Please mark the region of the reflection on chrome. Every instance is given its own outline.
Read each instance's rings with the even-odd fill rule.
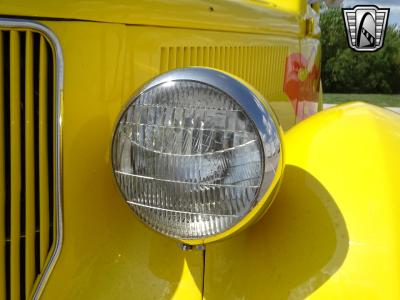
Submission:
[[[139,92],[120,117],[113,139],[112,159],[115,176],[121,191],[130,206],[143,221],[155,230],[172,237],[182,239],[198,239],[218,234],[234,226],[253,208],[268,189],[274,177],[281,156],[279,133],[274,121],[256,97],[248,89],[244,104],[218,84],[217,79],[209,83],[201,80],[204,72],[215,78],[222,75],[240,87],[244,85],[224,74],[210,69],[192,68],[184,71],[192,70],[192,74],[202,75],[196,80],[177,77],[173,76],[178,70],[162,75]],[[252,118],[252,114],[261,114],[259,126]],[[169,80],[156,82],[163,76]]]

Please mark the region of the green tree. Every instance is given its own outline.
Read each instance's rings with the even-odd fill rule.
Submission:
[[[400,93],[400,31],[393,25],[388,27],[383,48],[376,52],[356,52],[348,47],[343,17],[341,9],[327,9],[321,16],[321,22],[322,70],[321,75],[325,92],[347,93],[351,92],[358,93]]]

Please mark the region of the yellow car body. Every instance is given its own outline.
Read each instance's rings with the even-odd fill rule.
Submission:
[[[400,117],[386,110],[360,103],[345,105],[315,114],[321,107],[319,72],[320,50],[317,27],[318,6],[311,7],[304,1],[239,1],[225,2],[184,0],[180,1],[32,1],[12,0],[0,3],[1,14],[12,20],[24,19],[39,23],[53,32],[62,50],[63,88],[60,92],[60,174],[62,217],[54,216],[55,237],[46,261],[41,261],[38,275],[30,281],[24,268],[29,266],[16,258],[9,263],[5,246],[8,240],[0,235],[0,299],[17,299],[21,296],[48,299],[301,299],[400,299],[400,195],[398,171],[400,167]],[[114,180],[110,158],[110,144],[117,116],[135,91],[144,83],[162,72],[187,66],[205,66],[229,72],[248,82],[269,101],[284,129],[285,169],[282,184],[270,209],[259,221],[233,237],[205,245],[205,251],[182,251],[175,241],[151,230],[134,217],[122,199]],[[288,66],[291,59],[300,64],[297,68],[294,88],[289,86]],[[11,239],[11,249],[21,253],[29,250],[21,248]],[[298,99],[292,93],[312,95],[311,99]],[[9,212],[3,209],[0,224]],[[0,179],[4,182],[4,174],[0,172]],[[1,25],[3,31],[11,30]],[[62,229],[62,237],[56,235]]]

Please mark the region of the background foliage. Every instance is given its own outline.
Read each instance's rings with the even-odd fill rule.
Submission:
[[[389,25],[387,30],[383,48],[376,52],[356,52],[348,47],[344,21],[342,15],[341,9],[327,9],[321,15],[320,23],[322,34],[321,33],[322,56],[322,79],[324,92],[333,93],[400,93],[400,30],[394,25]]]

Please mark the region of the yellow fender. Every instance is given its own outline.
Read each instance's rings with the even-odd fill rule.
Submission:
[[[241,234],[227,241],[208,246],[206,251],[205,298],[210,299],[234,298],[259,299],[302,299],[308,297],[312,299],[400,299],[400,119],[399,115],[384,109],[362,103],[353,103],[336,107],[317,114],[293,127],[285,136],[286,152],[285,172],[281,188],[271,208],[259,222]]]

